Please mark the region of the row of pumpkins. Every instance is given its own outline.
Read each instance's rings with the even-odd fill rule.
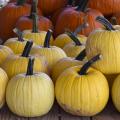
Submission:
[[[65,28],[69,29],[73,32],[75,31],[77,27],[83,23],[86,16],[87,16],[87,21],[89,25],[89,27],[87,27],[83,30],[80,33],[87,36],[89,35],[89,33],[95,29],[103,26],[95,21],[96,16],[101,16],[105,15],[105,16],[109,17],[113,16],[116,17],[118,23],[120,24],[120,16],[118,13],[120,12],[119,7],[119,0],[114,0],[116,1],[110,0],[103,1],[99,0],[40,0],[38,1],[38,5],[34,5],[34,1],[37,1],[35,0],[18,0],[15,2],[16,0],[11,0],[9,4],[8,4],[0,10],[0,37],[5,41],[9,38],[16,36],[12,30],[16,27],[23,31],[23,30],[32,28],[32,14],[30,14],[30,11],[38,12],[39,16],[38,21],[40,31],[41,30],[46,31],[51,28],[54,32],[54,36],[56,37],[60,34],[65,32]],[[38,6],[39,10],[37,11],[34,6]],[[86,8],[87,6],[88,5],[92,8]],[[31,9],[31,5],[29,4],[32,4],[32,11]],[[75,5],[72,4],[75,3]],[[95,9],[90,9],[93,8]]]
[[[0,46],[0,90],[0,106],[2,107],[5,101],[12,112],[20,116],[28,117],[32,117],[41,116],[47,114],[50,110],[54,102],[55,96],[58,103],[65,111],[70,113],[74,115],[85,116],[92,116],[97,114],[102,111],[105,107],[108,101],[109,97],[109,88],[107,80],[105,76],[107,76],[109,82],[115,81],[111,84],[110,93],[111,93],[113,102],[118,111],[120,111],[120,97],[119,93],[120,89],[119,85],[120,83],[120,61],[119,63],[120,55],[120,46],[119,48],[120,40],[120,35],[119,26],[113,26],[106,18],[99,16],[96,19],[96,21],[105,27],[94,30],[87,38],[84,36],[77,36],[72,32],[66,29],[66,40],[62,39],[62,48],[58,47],[60,44],[53,46],[56,43],[52,36],[52,30],[48,30],[47,32],[39,33],[26,32],[26,31],[22,33],[18,28],[14,29],[14,32],[19,36],[16,38],[11,38],[7,40],[4,44]],[[33,31],[38,30],[37,21],[37,17],[36,13],[33,13]],[[80,26],[80,30],[84,29],[84,25]]]

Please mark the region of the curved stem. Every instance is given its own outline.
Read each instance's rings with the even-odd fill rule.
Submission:
[[[25,4],[26,2],[26,0],[17,0],[17,4],[15,5],[20,6],[21,6]]]
[[[99,54],[97,55],[90,60],[84,65],[83,66],[79,72],[77,72],[81,75],[86,75],[88,70],[92,64],[99,60],[100,60],[101,55]]]
[[[87,8],[88,2],[90,0],[80,0],[79,4],[76,10],[79,11],[85,12],[86,8]]]
[[[28,57],[32,47],[33,43],[32,41],[27,41],[27,42],[22,54],[22,57]]]
[[[32,32],[34,33],[38,33],[39,32],[38,25],[38,17],[36,13],[34,13],[32,14],[33,18],[32,16],[33,22],[33,27]]]
[[[17,28],[16,27],[13,31],[17,34],[18,38],[18,41],[22,41],[20,42],[24,41],[23,37],[23,33]]]
[[[118,23],[116,17],[112,17],[111,19],[111,23],[114,25],[118,25]]]
[[[81,61],[86,57],[86,49],[85,49],[81,52],[80,53],[75,59]]]
[[[31,18],[33,18],[33,13],[36,13],[37,15],[38,11],[37,7],[38,3],[38,0],[32,0],[31,11],[29,18],[33,19]]]
[[[96,18],[96,20],[105,26],[107,30],[112,31],[110,30],[115,30],[112,25],[106,18],[99,16]]]
[[[69,32],[71,31],[66,31],[66,33],[74,42],[77,46],[81,46],[82,44],[79,40],[74,34],[75,33]]]
[[[52,30],[48,30],[48,31],[45,38],[44,46],[45,48],[49,48],[50,46],[50,39],[52,35]]]
[[[33,75],[33,70],[34,62],[34,58],[31,58],[30,56],[28,63],[27,71],[26,75],[28,76],[29,75]]]

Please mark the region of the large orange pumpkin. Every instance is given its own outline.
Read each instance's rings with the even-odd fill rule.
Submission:
[[[0,10],[0,37],[4,40],[8,39],[9,38],[14,36],[14,34],[13,30],[15,27],[16,22],[19,18],[20,17],[24,15],[29,14],[30,10],[30,5],[25,3],[25,0],[18,0],[17,2],[13,3],[8,3],[8,5],[7,5]]]
[[[65,28],[67,28],[71,30],[71,31],[75,31],[76,28],[83,23],[85,16],[87,16],[87,21],[89,25],[90,26],[83,30],[82,31],[81,33],[88,36],[91,31],[97,28],[102,27],[102,25],[100,23],[96,22],[96,17],[98,16],[102,16],[102,15],[99,11],[92,9],[86,9],[86,8],[88,1],[89,0],[82,0],[81,2],[80,0],[79,6],[77,8],[75,7],[72,8],[72,7],[68,9],[66,9],[62,12],[58,18],[57,23],[56,21],[55,31],[56,35],[58,35],[65,32]]]

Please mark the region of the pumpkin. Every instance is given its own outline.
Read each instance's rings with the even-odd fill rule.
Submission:
[[[119,4],[120,6],[120,1],[118,0],[89,0],[89,7],[92,8],[96,9],[100,11],[106,16],[110,16],[114,14],[115,13],[120,12],[119,7],[120,7]]]
[[[31,11],[30,15],[28,16],[24,16],[20,17],[16,24],[16,27],[20,29],[22,31],[28,29],[32,29],[32,21],[33,13],[37,13],[37,2],[39,1],[33,0]],[[43,16],[38,16],[38,26],[39,30],[47,31],[48,29],[52,29],[52,22],[47,18]]]
[[[76,8],[77,7],[66,9],[60,14],[58,19],[56,23],[55,30],[55,34],[56,36],[60,34],[65,32],[65,28],[67,28],[71,30],[71,31],[75,31],[76,28],[83,23],[85,15],[86,17],[87,15],[87,22],[89,25],[90,26],[85,29],[81,31],[81,34],[88,36],[90,32],[91,32],[95,29],[103,26],[100,23],[96,22],[96,17],[98,16],[102,16],[102,14],[98,11],[93,9],[89,9],[85,10],[86,8],[86,7],[88,0],[81,0],[78,7]]]
[[[48,113],[52,106],[54,101],[54,86],[52,82],[52,81],[49,76],[44,73],[40,72],[36,73],[37,72],[33,72],[33,66],[34,62],[32,58],[31,60],[30,58],[27,70],[27,72],[22,74],[18,74],[18,75],[13,77],[8,84],[6,92],[6,100],[9,107],[12,112],[20,116],[27,117],[34,117],[41,116]]]
[[[8,57],[1,66],[6,72],[9,78],[11,78],[16,75],[20,73],[24,73],[26,71],[29,58],[30,55],[29,54],[33,44],[33,42],[29,41],[27,42],[22,54],[20,55],[12,55],[8,56]],[[43,72],[48,73],[47,61],[46,61],[45,57],[41,56],[32,56],[35,57],[35,63],[34,68],[36,72]]]
[[[63,50],[64,50],[68,57],[74,57],[78,56],[79,53],[84,49],[85,49],[85,45],[81,43],[79,39],[71,32],[67,32],[68,36],[74,41],[64,46]]]
[[[0,67],[1,65],[6,59],[9,55],[13,54],[13,52],[10,48],[6,46],[0,45]]]
[[[42,45],[43,47],[44,43],[45,37],[47,33],[46,31],[39,31],[38,24],[38,17],[36,13],[34,13],[33,16],[33,27],[31,32],[31,30],[27,30],[23,31],[23,37],[27,39],[34,40],[32,41],[38,45]],[[51,35],[51,43],[53,41],[53,37]]]
[[[19,29],[15,28],[14,30],[18,36],[18,38],[11,38],[7,40],[4,44],[6,46],[10,48],[14,53],[15,54],[21,54],[22,53],[27,42],[28,41],[24,40],[22,33]]]
[[[120,82],[120,75],[118,75],[114,81],[113,84],[112,89],[112,93],[111,91],[112,95],[112,100],[114,105],[116,109],[120,112],[120,98],[119,94],[120,86],[119,88]]]
[[[107,81],[104,75],[100,72],[92,68],[90,68],[91,64],[92,64],[99,59],[100,59],[100,55],[97,55],[87,62],[83,67],[79,66],[76,66],[68,69],[63,72],[58,78],[56,82],[55,88],[55,92],[57,101],[59,104],[65,111],[70,113],[74,115],[83,116],[92,116],[97,114],[102,111],[106,104],[107,104],[109,96],[109,89]]]
[[[48,30],[45,40],[44,45],[43,47],[39,46],[34,46],[31,51],[31,54],[35,55],[36,54],[41,55],[46,57],[49,65],[49,68],[52,69],[53,65],[58,61],[63,58],[67,57],[64,51],[60,48],[55,46],[51,46],[49,45],[51,36],[52,35],[52,31],[50,30]]]
[[[64,69],[65,70],[68,68],[75,66],[82,65],[84,63],[84,59],[86,55],[86,53],[84,49],[76,58],[67,57],[59,60],[53,67],[52,70],[52,75],[51,73],[52,79],[54,82],[55,83],[57,79],[60,75],[63,71],[64,73]]]
[[[120,31],[114,28],[110,22],[104,18],[102,17],[97,17],[97,21],[98,21],[105,25],[106,28],[96,30],[90,34],[90,36],[88,38],[86,45],[86,51],[88,59],[92,58],[96,53],[101,53],[102,57],[102,59],[94,64],[93,65],[95,68],[99,70],[105,74],[115,74],[120,73],[120,64],[119,59],[120,61],[120,54],[119,56],[120,50],[119,45],[120,41],[119,36],[120,38]]]
[[[8,77],[6,73],[3,69],[0,68],[0,108],[4,105],[5,101],[5,93],[6,95],[5,91],[6,93],[6,89],[8,81]]]
[[[14,33],[13,30],[15,27],[15,25],[17,21],[19,18],[20,17],[24,15],[29,14],[30,10],[30,5],[25,3],[25,0],[18,0],[17,2],[13,3],[9,3],[4,7],[0,10],[0,36],[4,41],[8,39],[9,38],[14,37]]]

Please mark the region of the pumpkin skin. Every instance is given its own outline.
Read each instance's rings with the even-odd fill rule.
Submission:
[[[12,112],[20,116],[27,117],[36,117],[41,116],[48,113],[52,106],[54,102],[54,86],[52,82],[52,81],[49,76],[44,73],[41,72],[39,73],[34,72],[32,75],[26,74],[27,73],[20,74],[16,76],[13,77],[8,84],[6,92],[6,100],[9,107]],[[12,91],[14,92],[11,92]]]
[[[6,89],[8,81],[8,77],[6,73],[3,69],[0,68],[0,108],[4,105],[5,101],[5,93],[6,95],[5,91],[6,93]]]
[[[13,54],[13,52],[10,48],[6,46],[0,45],[0,65],[4,62],[9,55]]]
[[[119,93],[120,87],[119,89],[120,79],[120,75],[118,75],[116,79],[114,81],[112,88],[112,93],[111,91],[112,95],[112,100],[114,105],[116,109],[120,112],[120,98]]]
[[[120,73],[120,64],[119,60],[120,58],[120,54],[119,56],[120,50],[119,45],[120,41],[119,36],[120,38],[120,31],[118,30],[109,30],[103,29],[100,29],[96,30],[90,34],[86,43],[86,51],[88,59],[92,58],[94,55],[100,53],[102,55],[102,59],[94,64],[93,63],[93,67],[94,67],[105,74],[115,74]]]
[[[59,35],[58,35],[54,41],[53,40],[53,45],[56,46],[60,47],[61,48],[62,48],[69,43],[73,41],[71,39],[68,35],[64,33]],[[83,36],[85,35],[79,35],[78,33],[77,38],[81,40],[80,41],[84,44],[86,43],[87,37]]]
[[[90,32],[92,32],[94,29],[102,27],[103,26],[95,21],[97,20],[95,20],[97,16],[102,16],[102,15],[99,11],[92,9],[88,9],[86,13],[85,13],[81,11],[77,11],[76,8],[77,7],[73,8],[66,9],[60,14],[58,19],[56,23],[55,30],[55,36],[56,36],[65,32],[65,28],[67,28],[71,30],[72,32],[75,31],[75,30],[78,26],[82,24],[85,17],[86,15],[87,17],[87,21],[89,25],[90,26],[81,31],[81,34],[88,36]],[[69,18],[69,22],[68,20]],[[78,17],[79,16],[81,17]]]
[[[120,12],[119,7],[120,7],[119,4],[120,6],[120,1],[118,0],[105,0],[107,1],[101,0],[90,0],[89,3],[89,7],[92,8],[96,9],[100,11],[106,16],[110,16],[115,13]]]
[[[15,36],[15,35],[13,31],[13,30],[15,27],[15,25],[17,21],[19,18],[20,17],[22,16],[30,13],[30,6],[29,4],[19,5],[15,5],[18,3],[8,3],[7,5],[0,10],[0,35],[3,40],[3,41],[7,40],[7,39]]]
[[[95,115],[103,110],[103,109],[107,103],[109,96],[109,89],[108,84],[106,79],[102,73],[94,69],[90,68],[87,73],[87,75],[79,75],[78,72],[81,68],[81,66],[76,66],[78,67],[73,67],[65,70],[58,78],[56,82],[55,89],[56,98],[59,104],[65,111],[70,113],[74,115],[83,116],[91,116]],[[96,97],[97,96],[99,97]]]

